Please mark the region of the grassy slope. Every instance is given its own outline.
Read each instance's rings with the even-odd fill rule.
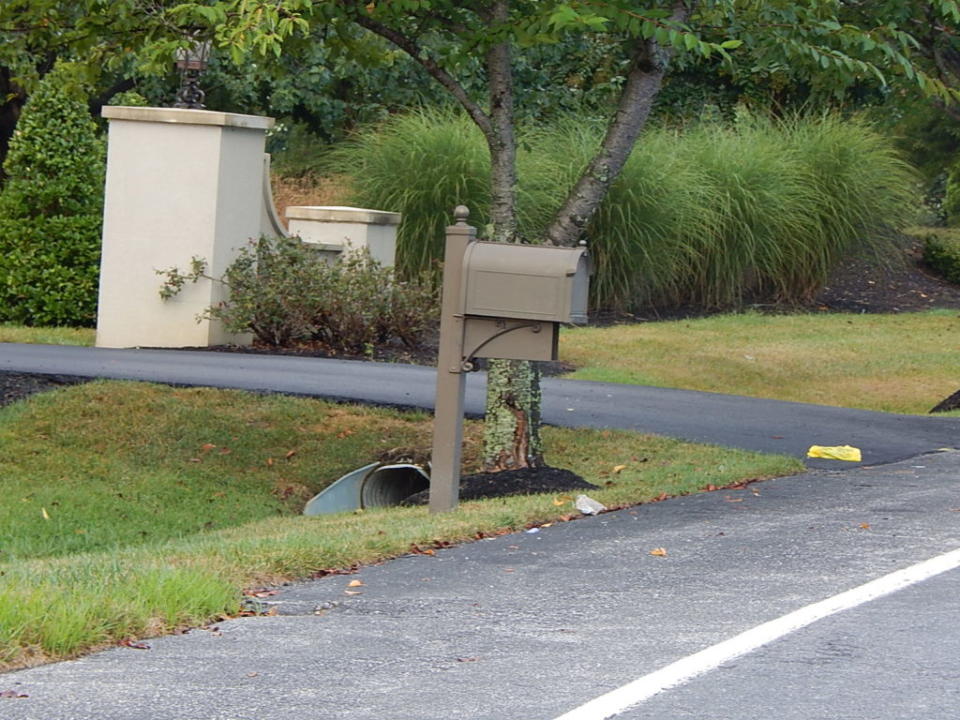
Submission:
[[[953,310],[893,315],[839,314],[770,316],[755,314],[730,315],[680,321],[568,330],[561,335],[561,357],[579,368],[571,378],[672,387],[893,412],[922,413],[960,387],[960,366],[957,361],[960,315]]]
[[[570,497],[534,496],[464,503],[458,512],[431,517],[423,508],[391,508],[313,518],[297,516],[302,500],[347,471],[372,461],[381,450],[402,446],[428,447],[430,426],[427,416],[332,405],[316,400],[203,389],[179,389],[136,383],[97,382],[36,396],[0,411],[0,456],[4,465],[0,493],[10,501],[0,504],[0,668],[65,657],[128,637],[148,635],[238,612],[241,588],[404,554],[413,546],[429,547],[572,516]],[[544,429],[551,463],[570,468],[604,487],[589,494],[613,507],[755,478],[786,474],[802,469],[798,461],[621,432]],[[478,426],[469,425],[467,457],[476,457]]]

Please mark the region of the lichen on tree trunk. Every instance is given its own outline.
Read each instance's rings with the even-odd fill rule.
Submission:
[[[537,363],[515,360],[495,360],[490,362],[488,372],[486,414],[484,428],[484,471],[491,472],[527,467],[539,467],[544,464],[540,431],[540,372]]]

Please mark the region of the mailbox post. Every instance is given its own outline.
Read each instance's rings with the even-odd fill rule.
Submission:
[[[441,512],[455,509],[458,503],[460,470],[462,451],[463,412],[465,380],[462,364],[463,315],[460,307],[462,264],[467,248],[476,239],[476,229],[468,225],[469,210],[463,206],[455,208],[455,225],[447,227],[444,260],[444,268],[441,301],[441,315],[437,367],[437,376],[430,479],[429,508],[431,512]]]
[[[473,359],[480,357],[539,361],[556,359],[560,323],[579,324],[586,323],[590,267],[586,247],[565,248],[476,241],[476,229],[468,225],[469,209],[460,205],[454,211],[456,224],[447,228],[445,248],[429,504],[431,513],[454,510],[458,503],[462,440],[465,373],[473,369]]]

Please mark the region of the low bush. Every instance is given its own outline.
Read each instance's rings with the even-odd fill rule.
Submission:
[[[960,285],[960,231],[942,230],[938,231],[930,231],[922,236],[924,245],[923,256],[924,262],[933,270],[950,282]]]
[[[243,249],[221,279],[206,275],[206,262],[195,258],[190,272],[182,273],[175,268],[162,272],[166,279],[160,296],[170,297],[176,294],[185,282],[195,282],[203,278],[228,285],[230,299],[207,310],[207,317],[222,321],[227,330],[234,333],[252,332],[260,342],[272,346],[285,346],[305,342],[317,342],[333,352],[347,354],[372,354],[373,348],[395,342],[413,351],[424,344],[436,326],[439,314],[437,293],[428,278],[416,281],[399,281],[392,269],[382,267],[365,253],[350,253],[331,263],[309,244],[294,238],[262,238]]]
[[[4,167],[9,177],[0,196],[0,319],[27,325],[91,325],[95,322],[99,266],[105,151],[83,98],[67,93],[70,66],[59,66],[42,80],[25,106]]]

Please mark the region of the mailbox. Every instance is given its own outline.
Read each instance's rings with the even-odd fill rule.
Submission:
[[[552,323],[586,324],[587,317],[590,265],[586,247],[573,248],[486,242],[471,242],[463,259],[462,304],[464,316],[504,318]]]

